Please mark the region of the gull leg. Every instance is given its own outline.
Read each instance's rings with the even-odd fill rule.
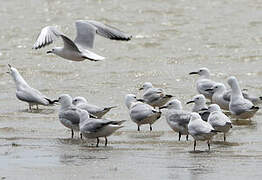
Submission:
[[[29,110],[32,111],[32,108],[30,104],[29,105]]]
[[[83,139],[82,133],[80,131],[80,139]]]
[[[226,134],[224,132],[224,143],[226,140]]]
[[[181,133],[179,131],[179,142],[181,138]]]
[[[140,126],[138,125],[137,131],[140,131]]]
[[[38,108],[39,110],[38,104],[36,106],[38,111]]]
[[[194,140],[194,150],[195,152],[196,144],[196,140]]]
[[[186,138],[187,142],[189,137],[187,133]]]
[[[208,146],[208,150],[210,151],[210,141],[208,140],[207,142]]]
[[[150,123],[150,131],[152,131],[152,127]]]
[[[71,130],[71,136],[72,140],[74,136],[74,132],[72,128]]]
[[[105,137],[105,146],[107,146],[107,141],[108,143],[107,137]]]
[[[96,147],[98,147],[99,143],[99,138],[97,136],[97,142]]]

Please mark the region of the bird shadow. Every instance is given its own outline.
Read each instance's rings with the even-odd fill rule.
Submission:
[[[19,111],[20,112],[22,112],[36,114],[54,114],[55,110],[56,109],[34,109],[30,110],[28,109],[24,109]]]
[[[196,151],[192,150],[188,152],[194,154],[208,153],[208,154],[213,152],[209,150],[194,150]]]
[[[252,125],[256,123],[250,120],[231,120],[231,121],[233,125],[241,126]]]

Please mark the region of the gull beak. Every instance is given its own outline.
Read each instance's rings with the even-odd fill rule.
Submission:
[[[5,72],[9,74],[12,72],[10,72],[11,70],[11,65],[9,64],[8,63],[9,71]]]
[[[142,102],[146,102],[142,99],[137,99],[137,101]]]
[[[143,87],[142,87],[140,88],[139,89],[139,90],[143,90]]]
[[[60,101],[57,99],[52,101],[54,103],[58,103]]]
[[[189,100],[186,104],[194,103],[194,101],[192,99],[190,102]]]
[[[211,87],[210,89],[206,89],[205,91],[212,92],[213,90]]]
[[[190,72],[189,75],[198,74],[198,72]]]
[[[168,107],[169,106],[164,106],[166,105],[159,107],[159,109],[163,109]]]
[[[52,50],[51,52],[50,50],[46,52],[47,54],[52,53]]]

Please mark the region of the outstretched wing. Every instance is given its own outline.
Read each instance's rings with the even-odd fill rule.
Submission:
[[[47,26],[43,28],[40,33],[34,45],[33,44],[33,49],[39,49],[48,45],[54,42],[54,40],[58,38],[61,34],[54,26]]]
[[[116,28],[104,24],[96,21],[91,20],[87,21],[83,20],[79,20],[75,22],[77,33],[77,34],[76,38],[74,42],[77,44],[78,44],[84,48],[93,48],[94,42],[95,37],[96,33],[106,38],[114,40],[125,40],[127,41],[131,39],[131,36],[128,35],[121,31]]]

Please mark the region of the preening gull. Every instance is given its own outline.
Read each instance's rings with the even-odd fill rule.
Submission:
[[[144,102],[154,107],[159,107],[164,105],[174,96],[165,93],[165,91],[161,88],[154,88],[152,84],[153,83],[147,82],[143,84],[143,86],[138,90],[144,90],[143,97]]]
[[[102,116],[103,116],[113,108],[115,108],[118,106],[102,107],[101,107],[88,103],[86,99],[83,97],[77,96],[79,97],[75,97],[72,102],[75,105],[79,108],[87,111],[91,114],[97,117],[98,118],[102,118]]]
[[[180,101],[176,99],[174,99],[170,101],[165,105],[159,108],[161,109],[166,108],[168,109],[165,115],[166,120],[171,129],[179,133],[179,140],[178,138],[179,142],[181,138],[181,135],[186,135],[186,140],[188,140],[188,124],[190,120],[191,114],[192,113],[184,110],[182,110],[182,106]]]
[[[208,89],[212,88],[214,86],[215,82],[210,79],[210,73],[208,69],[206,68],[200,68],[199,70],[195,72],[191,72],[189,73],[190,75],[194,74],[198,74],[200,76],[196,82],[196,88],[198,92],[198,93],[203,94],[206,98],[211,100],[212,98],[213,93],[210,91],[205,91]]]
[[[249,119],[253,117],[255,113],[259,110],[259,107],[254,106],[252,102],[249,100],[244,98],[242,93],[238,82],[236,78],[237,77],[232,76],[230,77],[229,77],[227,81],[232,90],[229,106],[229,109],[232,114],[238,119]]]
[[[37,105],[36,106],[38,110],[38,105],[45,105],[43,106],[53,105],[54,103],[55,102],[48,98],[39,91],[38,90],[31,87],[30,87],[20,74],[18,70],[10,65],[11,64],[8,64],[9,68],[7,69],[10,70],[6,73],[9,73],[12,77],[15,83],[16,87],[16,97],[20,100],[28,103],[29,105],[29,109],[31,110],[33,105]]]
[[[150,126],[150,131],[152,131],[152,125],[155,121],[161,117],[161,113],[162,112],[158,111],[151,106],[145,103],[137,101],[136,96],[132,94],[127,94],[125,97],[125,103],[127,106],[129,110],[129,114],[132,121],[136,123],[138,128],[137,130],[140,131],[140,126],[144,124],[149,124]]]
[[[55,26],[47,26],[42,29],[34,45],[33,44],[33,49],[39,49],[48,45],[54,42],[54,40],[61,36],[65,47],[56,47],[46,53],[52,53],[57,55],[63,58],[74,61],[82,61],[86,59],[93,61],[99,61],[105,58],[92,52],[87,49],[89,48],[93,48],[94,45],[95,35],[98,34],[106,38],[113,40],[122,40],[126,41],[130,40],[132,36],[130,36],[115,28],[111,26],[103,24],[103,23],[92,20],[77,20],[75,23],[77,34],[75,40],[73,41],[65,35],[57,30]]]

